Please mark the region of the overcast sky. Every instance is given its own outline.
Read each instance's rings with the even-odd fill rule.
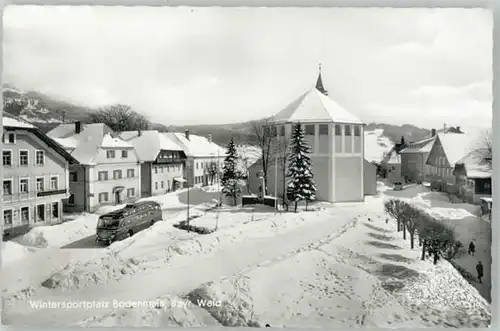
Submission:
[[[4,13],[4,81],[22,89],[32,89],[82,104],[97,106],[113,103],[129,104],[152,119],[167,124],[189,124],[238,122],[270,115],[279,111],[305,91],[314,86],[321,61],[324,85],[332,98],[367,123],[372,121],[396,124],[408,123],[423,127],[442,127],[445,122],[450,125],[491,127],[492,97],[492,16],[489,11],[477,9],[375,9],[293,8],[81,7],[44,7],[9,6]]]

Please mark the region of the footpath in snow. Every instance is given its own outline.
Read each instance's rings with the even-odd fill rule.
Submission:
[[[475,268],[478,261],[482,262],[484,266],[484,273],[483,284],[474,279],[471,283],[481,294],[485,299],[491,302],[491,265],[492,261],[491,248],[492,241],[491,232],[491,223],[479,217],[480,206],[465,203],[453,202],[451,197],[443,193],[437,192],[431,192],[427,187],[412,185],[401,191],[395,191],[389,190],[384,192],[387,198],[399,198],[425,210],[434,217],[449,225],[453,228],[458,238],[466,248],[472,240],[476,247],[476,252],[474,256],[466,254],[454,260],[459,266],[463,268],[474,277],[478,276]]]

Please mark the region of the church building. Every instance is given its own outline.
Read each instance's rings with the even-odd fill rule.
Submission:
[[[300,123],[303,127],[306,139],[311,149],[312,170],[317,188],[317,200],[332,202],[355,202],[364,200],[365,193],[364,168],[369,166],[368,162],[364,160],[364,123],[354,115],[346,110],[328,96],[323,84],[320,70],[315,87],[308,90],[271,118],[270,123],[274,126],[273,131],[276,136],[267,173],[268,180],[267,185],[268,195],[282,197],[286,186],[286,169],[287,163],[283,157],[290,148],[290,137],[295,124]],[[262,162],[257,162],[250,170],[250,189],[255,193],[259,192],[259,181],[256,174],[262,170]]]

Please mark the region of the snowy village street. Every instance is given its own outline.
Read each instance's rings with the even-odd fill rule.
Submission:
[[[470,326],[487,325],[490,317],[490,306],[460,275],[449,263],[444,261],[435,266],[430,261],[420,261],[420,249],[409,250],[409,242],[403,242],[392,220],[386,224],[382,199],[396,195],[449,218],[453,213],[458,228],[471,233],[484,222],[465,211],[470,205],[462,204],[453,209],[438,193],[428,193],[424,187],[412,187],[396,193],[381,184],[379,188],[385,195],[367,197],[364,203],[330,205],[325,203],[312,204],[311,211],[295,213],[276,213],[266,207],[223,207],[218,214],[218,230],[212,234],[199,235],[176,229],[172,225],[185,217],[185,211],[175,211],[183,208],[182,191],[152,198],[163,204],[165,221],[107,248],[82,248],[74,243],[90,243],[88,237],[93,233],[96,215],[86,215],[78,219],[52,228],[52,238],[40,228],[37,236],[27,234],[22,242],[35,242],[44,235],[61,247],[36,248],[36,252],[24,251],[24,255],[4,266],[2,277],[18,284],[3,289],[4,305],[2,322],[8,325],[55,326],[72,325],[95,326],[143,326],[262,325],[268,323],[274,326],[299,327],[343,325],[384,327],[423,326]],[[193,297],[225,303],[221,306],[202,309],[194,305],[166,309],[113,307],[113,302],[135,302],[168,298],[183,301]],[[192,192],[193,201],[198,202],[192,212],[200,216],[192,221],[203,226],[215,226],[217,212],[203,210],[219,192],[199,190]],[[33,307],[39,302],[104,302],[109,306],[63,309]],[[474,265],[469,257],[459,261],[472,275]],[[57,227],[67,228],[58,234],[70,234],[71,243],[56,237]],[[39,285],[48,278],[58,281],[50,289]],[[34,260],[48,259],[41,265]],[[21,276],[17,270],[27,271]],[[23,294],[18,291],[29,287]],[[81,222],[88,222],[83,228]]]

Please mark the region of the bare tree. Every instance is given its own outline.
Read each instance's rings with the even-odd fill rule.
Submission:
[[[262,152],[261,158],[262,164],[262,168],[264,179],[265,189],[268,185],[268,170],[270,165],[272,161],[272,149],[275,138],[274,130],[275,128],[271,123],[270,118],[265,120],[257,121],[252,122],[252,130],[256,141]]]
[[[118,132],[140,130],[146,130],[149,128],[150,124],[146,117],[134,111],[130,106],[126,105],[117,104],[115,105],[111,105],[100,109],[96,112],[90,113],[87,119],[87,122],[92,123],[103,123],[109,126],[114,131]]]
[[[286,137],[285,133],[280,132],[277,140],[275,144],[276,149],[274,154],[277,159],[278,168],[280,171],[281,178],[283,178],[282,189],[281,187],[282,206],[285,207],[287,206],[286,200],[287,184],[286,178],[287,170],[288,159],[290,154],[289,145],[289,137]]]
[[[491,170],[492,168],[492,133],[490,130],[486,130],[482,132],[481,137],[480,137],[476,147],[473,152],[485,165],[486,163]]]

